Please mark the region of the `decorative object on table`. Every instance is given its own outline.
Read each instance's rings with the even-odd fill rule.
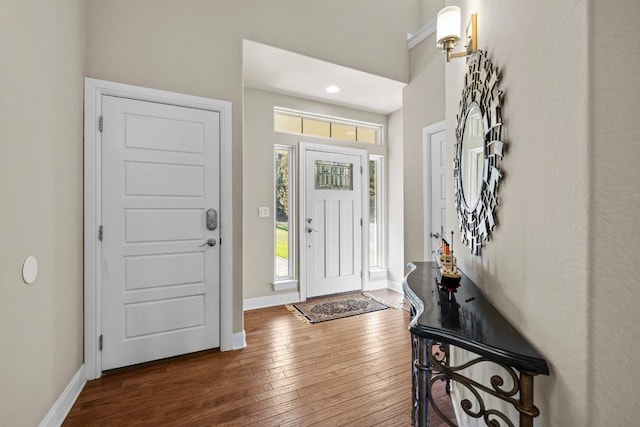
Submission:
[[[299,318],[310,323],[316,323],[388,309],[389,305],[369,294],[363,293],[349,293],[326,297],[315,298],[302,302],[285,306]]]
[[[453,253],[453,246],[448,243],[444,238],[442,238],[440,247],[436,255],[436,261],[438,265],[439,275],[439,286],[449,292],[455,292],[460,285],[460,281],[462,276],[460,271],[457,266],[457,260]],[[453,241],[453,230],[451,233],[451,241]]]

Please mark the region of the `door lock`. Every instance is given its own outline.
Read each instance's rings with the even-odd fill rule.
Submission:
[[[206,226],[208,230],[212,231],[216,229],[218,221],[217,216],[217,212],[215,209],[211,208],[206,211]]]
[[[435,232],[437,233],[431,233],[431,237],[432,237],[436,239],[440,238],[441,237],[439,233]]]
[[[208,245],[208,246],[212,247],[216,245],[216,240],[212,238],[211,238],[206,241],[206,242],[201,245],[199,245],[199,247],[203,247]]]

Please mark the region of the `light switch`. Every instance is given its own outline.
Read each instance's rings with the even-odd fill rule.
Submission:
[[[34,282],[37,277],[38,273],[38,262],[34,256],[30,256],[25,259],[22,268],[22,273],[23,279],[25,283],[30,284]]]
[[[269,217],[269,207],[259,207],[259,217]]]

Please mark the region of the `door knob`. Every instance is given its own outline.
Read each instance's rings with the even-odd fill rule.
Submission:
[[[206,242],[201,245],[198,246],[201,247],[202,247],[207,245],[211,247],[215,246],[217,241],[212,238],[211,238],[206,241]]]
[[[432,237],[436,239],[440,238],[440,234],[438,233],[432,233],[430,234],[431,236]]]
[[[318,232],[319,232],[319,230],[314,228],[308,227],[307,229],[307,233]]]

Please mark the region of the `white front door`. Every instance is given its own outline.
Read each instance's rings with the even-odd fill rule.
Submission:
[[[219,212],[219,163],[220,115],[216,112],[109,96],[103,96],[102,173],[102,223],[103,227],[102,258],[102,370],[110,369],[220,346],[220,260],[219,243],[220,230],[215,217]]]
[[[431,188],[428,188],[430,197],[425,198],[425,212],[430,212],[429,218],[426,222],[425,227],[427,234],[426,238],[428,242],[424,248],[430,252],[425,254],[425,260],[432,260],[432,252],[438,249],[442,238],[449,240],[446,235],[448,231],[446,222],[447,180],[446,153],[446,129],[444,129],[426,133],[424,149],[429,151],[429,156],[426,157],[429,164],[425,165],[424,171],[430,170],[430,182],[424,184]]]
[[[363,240],[362,191],[362,153],[348,154],[340,152],[306,149],[304,153],[304,170],[305,192],[304,227],[302,228],[306,265],[306,296],[311,297],[362,289],[362,244]]]

